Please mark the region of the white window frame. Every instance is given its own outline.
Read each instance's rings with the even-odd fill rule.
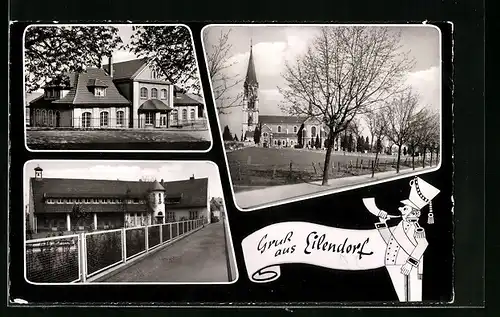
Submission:
[[[282,132],[282,128],[279,124],[277,127],[277,133],[281,133]]]
[[[148,125],[153,125],[154,123],[154,113],[152,112],[146,112],[145,115],[145,124]]]
[[[92,125],[92,113],[88,111],[82,113],[81,122],[81,127],[86,128],[90,128]]]
[[[116,123],[118,126],[122,126],[124,124],[125,112],[123,110],[120,110],[116,111]]]
[[[97,97],[102,97],[106,96],[106,88],[104,87],[95,87],[94,90],[94,95]]]
[[[145,87],[141,87],[140,90],[140,98],[143,99],[147,99],[149,94],[148,89]],[[144,93],[145,91],[145,95]]]
[[[160,93],[161,99],[167,99],[167,89],[161,89]]]
[[[157,99],[158,97],[158,89],[154,88],[152,88],[151,91],[151,98],[153,98]]]
[[[99,126],[102,127],[108,127],[109,125],[109,112],[107,111],[101,111],[99,115]]]
[[[196,118],[196,110],[192,108],[191,110],[190,108],[190,120],[195,120]]]

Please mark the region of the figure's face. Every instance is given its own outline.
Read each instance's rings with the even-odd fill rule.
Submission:
[[[414,223],[418,221],[420,216],[420,210],[412,208],[412,207],[406,205],[404,206],[399,208],[400,213],[401,212],[403,220],[409,222]]]

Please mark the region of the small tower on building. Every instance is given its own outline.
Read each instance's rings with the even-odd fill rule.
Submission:
[[[38,166],[35,169],[34,167],[35,175],[35,179],[40,180],[44,179],[43,178],[43,169]]]
[[[259,101],[258,95],[258,91],[259,85],[257,80],[255,67],[254,62],[252,44],[250,46],[250,54],[247,71],[246,78],[244,83],[243,102],[243,114],[242,131],[243,137],[249,138],[247,132],[253,132],[258,125],[259,115],[258,101]]]
[[[151,189],[150,198],[150,205],[153,211],[153,217],[156,224],[165,223],[165,188],[156,180],[155,180]]]

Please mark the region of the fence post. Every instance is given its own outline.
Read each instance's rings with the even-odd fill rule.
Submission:
[[[121,232],[122,242],[122,260],[124,264],[126,261],[127,256],[126,249],[126,232],[125,228],[122,228]]]
[[[169,240],[173,239],[172,238],[172,223],[169,223]]]
[[[177,237],[180,235],[179,226],[180,228],[179,223],[179,222],[176,223],[177,227]]]
[[[163,236],[162,234],[163,230],[163,226],[161,223],[159,226],[160,230],[159,228],[160,243],[161,245],[163,242]]]
[[[86,244],[85,233],[81,233],[79,234],[80,248],[80,254],[81,256],[79,260],[80,260],[81,270],[81,281],[85,284],[87,276],[86,257],[87,259]]]
[[[371,176],[373,179],[374,175],[374,161],[371,161],[372,174]]]
[[[148,230],[148,226],[143,227],[145,228],[145,251],[148,252],[149,248]]]

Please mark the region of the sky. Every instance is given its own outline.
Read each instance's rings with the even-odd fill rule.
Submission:
[[[284,70],[285,60],[293,61],[295,57],[305,53],[311,40],[316,36],[319,29],[315,26],[236,26],[209,26],[204,31],[204,36],[207,40],[204,44],[205,50],[209,51],[211,47],[218,39],[221,33],[231,30],[228,42],[232,45],[228,63],[233,65],[226,69],[228,75],[237,77],[244,80],[248,63],[250,43],[252,42],[254,59],[259,87],[259,104],[260,114],[265,115],[273,114],[278,115],[282,114],[278,106],[282,98],[276,87],[284,87],[285,83],[281,75]],[[440,72],[439,31],[432,26],[418,25],[420,26],[390,27],[401,32],[401,42],[402,50],[410,52],[410,57],[415,58],[415,66],[408,75],[407,82],[421,96],[421,104],[440,111]],[[230,113],[219,115],[221,129],[227,124],[232,132],[241,135],[241,125],[243,118],[241,108],[231,108]],[[243,81],[228,92],[229,96],[235,96],[243,91]]]
[[[201,178],[208,177],[209,197],[223,197],[223,195],[219,173],[217,166],[212,163],[204,161],[156,161],[138,162],[116,161],[29,161],[25,166],[24,184],[25,188],[25,201],[27,201],[29,190],[29,179],[34,176],[34,168],[40,166],[43,170],[43,178],[50,178],[90,179],[111,180],[118,180],[138,181],[142,178],[169,181],[186,180],[194,174],[195,178]]]

